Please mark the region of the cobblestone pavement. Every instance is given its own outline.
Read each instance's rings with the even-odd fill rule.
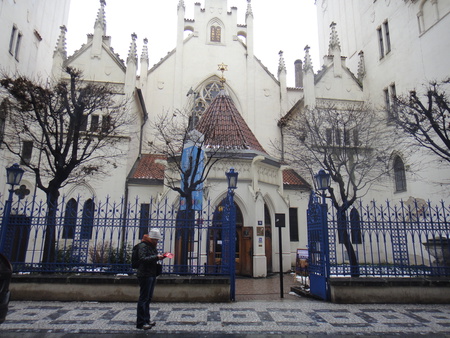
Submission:
[[[152,303],[151,308],[151,318],[158,324],[149,331],[135,330],[136,303],[53,302],[11,302],[6,321],[0,325],[0,337],[72,337],[76,336],[91,337],[105,336],[124,337],[158,336],[167,337],[184,335],[182,337],[223,336],[245,337],[250,336],[313,337],[324,336],[365,336],[450,337],[450,305],[424,305],[404,304],[400,305],[334,304],[297,296],[286,292],[284,298],[280,298],[279,283],[274,279],[255,280],[245,279],[238,281],[236,302],[230,303]],[[285,291],[289,286],[289,281],[286,282]]]

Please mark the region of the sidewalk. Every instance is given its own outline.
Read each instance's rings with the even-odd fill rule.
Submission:
[[[136,303],[49,302],[11,302],[7,319],[0,327],[0,337],[72,337],[76,336],[91,337],[107,336],[126,337],[160,336],[164,337],[179,336],[188,337],[221,336],[233,336],[237,337],[278,335],[284,337],[293,336],[300,337],[367,336],[450,337],[450,305],[383,305],[355,304],[342,305],[329,303],[285,293],[283,299],[280,298],[278,281],[272,277],[267,279],[238,279],[236,303],[154,303],[151,307],[151,318],[158,323],[152,330],[144,331],[135,329]],[[289,289],[288,285],[290,276],[285,276],[285,290]]]

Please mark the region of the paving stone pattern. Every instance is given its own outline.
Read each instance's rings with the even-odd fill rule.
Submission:
[[[450,337],[450,305],[371,305],[367,304],[347,305],[327,303],[311,299],[297,298],[282,299],[275,301],[240,301],[233,303],[214,303],[210,304],[194,303],[154,303],[151,307],[151,318],[158,323],[149,333],[172,334],[186,333],[213,334],[281,334],[362,335],[425,335]],[[7,319],[0,327],[0,337],[4,333],[26,333],[32,332],[49,333],[134,333],[139,330],[135,329],[136,303],[47,302],[11,302]]]

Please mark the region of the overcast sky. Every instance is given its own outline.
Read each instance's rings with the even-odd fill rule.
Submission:
[[[283,49],[287,72],[288,86],[294,86],[294,61],[298,59],[304,60],[304,47],[309,44],[315,72],[320,68],[318,55],[319,55],[317,38],[316,7],[313,0],[254,0],[251,2],[254,18],[254,50],[255,54],[269,70],[272,74],[277,75],[279,57],[278,52]],[[126,61],[131,41],[131,33],[136,32],[138,39],[138,57],[140,57],[144,38],[148,38],[150,67],[176,47],[177,7],[179,0],[106,0],[106,34],[112,37],[111,45],[117,54]],[[67,48],[70,56],[86,42],[86,34],[93,33],[93,27],[100,4],[100,0],[72,0],[67,33]],[[227,12],[233,6],[238,8],[238,24],[245,24],[245,16],[247,5],[247,0],[227,0]],[[194,2],[200,2],[203,9],[206,0],[184,0],[186,8],[186,18],[194,20]]]

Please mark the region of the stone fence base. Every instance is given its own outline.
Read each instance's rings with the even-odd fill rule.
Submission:
[[[136,302],[139,295],[139,288],[136,276],[106,276],[78,275],[74,276],[54,275],[13,275],[10,286],[11,294],[11,300],[32,301],[88,301],[111,302]],[[159,276],[153,298],[154,302],[230,302],[230,282],[228,277],[179,276],[168,276]]]
[[[424,304],[428,303],[437,304],[450,304],[450,278],[350,278],[330,278],[329,282],[331,301],[335,303],[392,303],[397,303]]]

